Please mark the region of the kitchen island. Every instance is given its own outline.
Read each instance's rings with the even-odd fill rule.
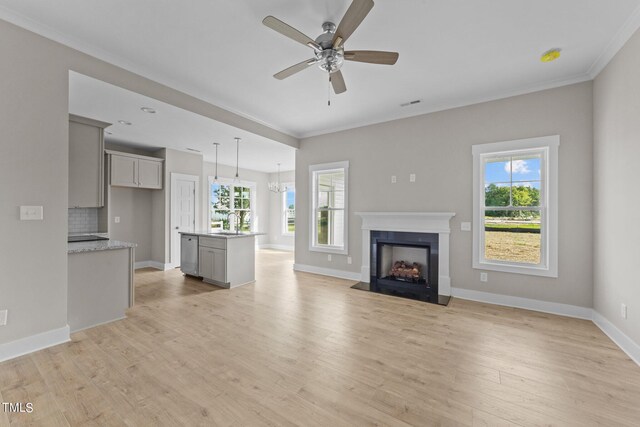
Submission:
[[[232,288],[251,283],[255,281],[255,236],[264,234],[259,233],[208,232],[181,232],[181,270],[185,274],[202,278],[205,282],[225,288]]]
[[[68,322],[71,332],[77,331],[124,318],[126,309],[134,305],[134,280],[133,282],[135,244],[114,240],[78,242],[68,243]]]

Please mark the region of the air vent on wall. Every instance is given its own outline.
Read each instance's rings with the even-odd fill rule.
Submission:
[[[195,149],[191,148],[187,148],[185,149],[190,151],[197,152],[201,153],[200,152],[202,151]]]
[[[414,100],[409,102],[401,104],[400,106],[402,107],[406,107],[412,105],[418,104],[422,101],[420,100]]]

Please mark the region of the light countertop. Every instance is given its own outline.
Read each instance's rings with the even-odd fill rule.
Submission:
[[[115,240],[103,240],[99,241],[77,242],[68,243],[68,254],[88,252],[120,249],[135,248],[137,245],[133,243]]]
[[[238,234],[231,232],[209,232],[203,231],[205,232],[179,232],[180,234],[193,235],[199,236],[221,238],[229,239],[258,236],[260,235],[264,235],[267,233],[253,232],[242,232]]]

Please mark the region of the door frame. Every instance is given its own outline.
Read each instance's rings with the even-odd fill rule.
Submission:
[[[183,180],[195,182],[194,213],[194,232],[195,232],[200,223],[200,210],[199,206],[200,196],[200,191],[199,187],[200,181],[200,176],[177,173],[171,173],[171,182],[169,198],[170,204],[170,209],[169,248],[169,255],[170,259],[169,264],[172,269],[180,265],[180,258],[178,255],[176,260],[173,255],[174,255],[173,249],[179,245],[180,239],[174,237],[174,232],[177,222],[177,215],[176,204],[173,197],[176,192],[177,180]]]

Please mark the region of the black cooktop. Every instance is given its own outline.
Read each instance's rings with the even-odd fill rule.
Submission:
[[[109,238],[93,235],[79,235],[75,236],[68,236],[68,242],[83,242],[94,241],[109,240]]]

